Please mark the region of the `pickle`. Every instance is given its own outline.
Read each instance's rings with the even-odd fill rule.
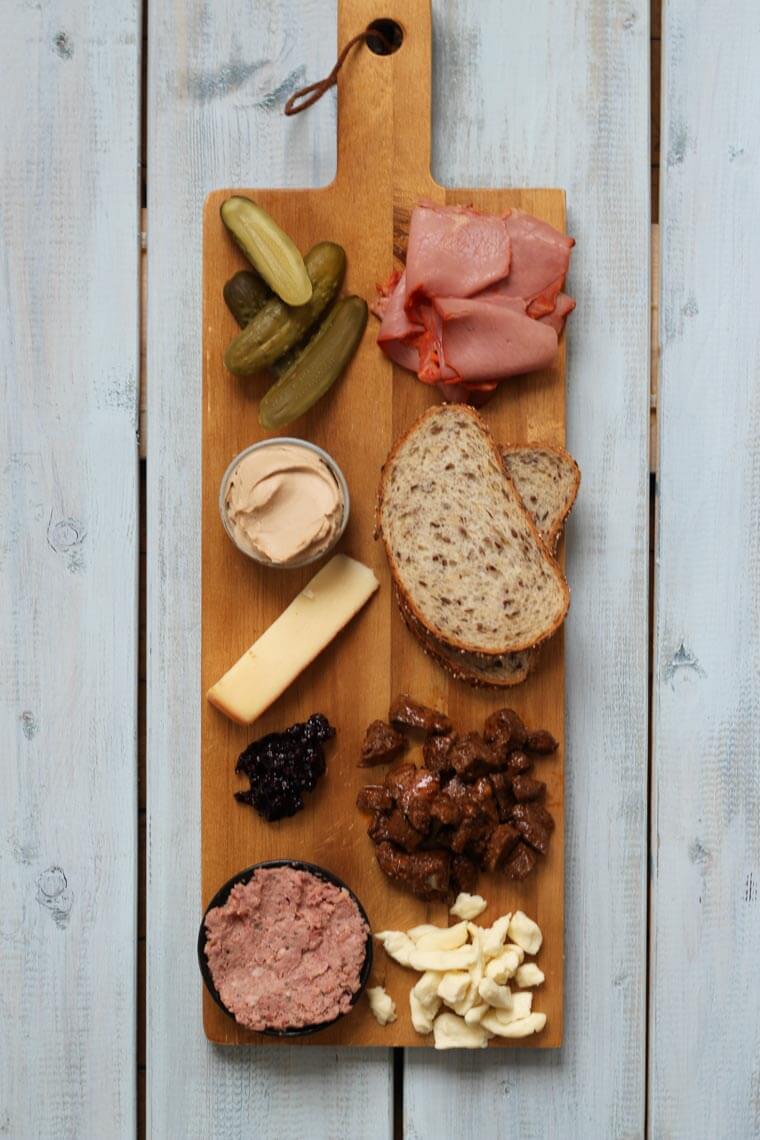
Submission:
[[[342,284],[346,265],[345,253],[341,246],[330,242],[320,242],[307,253],[306,264],[313,288],[312,297],[307,304],[296,307],[288,306],[277,297],[272,297],[230,344],[224,358],[225,366],[236,375],[250,375],[270,366],[302,340],[336,296]]]
[[[228,308],[241,328],[245,328],[257,313],[261,310],[272,295],[270,290],[257,273],[251,270],[240,270],[224,285],[223,296]]]
[[[242,196],[232,196],[224,201],[220,210],[222,221],[237,244],[253,266],[277,295],[287,304],[297,306],[306,304],[312,296],[312,285],[303,257],[292,240],[261,207],[251,200]]]
[[[340,299],[328,314],[315,335],[297,358],[262,398],[259,408],[259,422],[265,429],[272,430],[284,427],[308,411],[328,390],[344,371],[356,351],[367,324],[368,310],[366,302],[357,295]]]

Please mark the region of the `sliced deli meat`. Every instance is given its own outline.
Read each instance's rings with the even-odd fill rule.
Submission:
[[[393,579],[408,613],[439,642],[456,650],[495,656],[529,649],[551,636],[563,621],[569,605],[569,589],[560,569],[544,545],[512,481],[507,475],[498,449],[478,414],[464,405],[446,405],[430,408],[396,444],[384,465],[379,492],[377,518]]]
[[[471,296],[505,277],[510,271],[510,241],[505,219],[494,215],[484,215],[466,207],[438,205],[423,201],[412,211],[409,235],[406,280],[406,304],[411,308],[420,301],[440,296]]]
[[[381,289],[373,311],[382,320],[377,343],[394,362],[415,373],[424,383],[437,384],[445,400],[482,405],[502,380],[548,367],[554,359],[567,316],[576,305],[572,298],[562,291],[573,241],[547,223],[516,209],[499,216],[481,214],[467,207],[422,203],[412,210],[405,272],[395,272]]]

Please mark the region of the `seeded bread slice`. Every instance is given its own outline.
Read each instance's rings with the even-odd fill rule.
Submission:
[[[580,471],[573,457],[561,447],[544,443],[534,443],[526,445],[501,445],[500,449],[507,472],[518,491],[526,508],[533,518],[540,535],[550,550],[555,551],[564,525],[576,499],[580,483]]]
[[[481,417],[469,406],[452,404],[430,407],[396,444],[383,467],[377,505],[378,530],[383,538],[391,573],[408,612],[438,641],[455,650],[496,656],[532,648],[550,636],[564,620],[569,604],[569,589],[557,563],[548,552],[503,465],[500,453]]]
[[[525,681],[535,661],[537,651],[525,651],[497,656],[487,656],[454,650],[438,641],[417,623],[406,608],[397,591],[394,591],[399,610],[407,627],[420,644],[424,652],[455,679],[477,687],[487,686],[501,688],[513,687]]]

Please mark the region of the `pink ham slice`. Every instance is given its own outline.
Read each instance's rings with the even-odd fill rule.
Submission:
[[[505,218],[492,215],[483,215],[465,207],[436,205],[422,202],[412,211],[408,244],[406,278],[406,305],[407,311],[421,301],[440,296],[470,296],[505,277],[510,272],[510,241]]]
[[[554,309],[549,313],[538,318],[540,323],[549,325],[554,328],[558,336],[562,333],[567,316],[573,311],[576,306],[575,299],[564,293],[560,292],[557,297]]]
[[[411,371],[417,371],[419,363],[419,355],[417,343],[424,331],[424,325],[410,319],[405,309],[406,275],[403,271],[393,286],[393,277],[379,297],[376,306],[382,313],[378,342],[383,351],[397,364]]]
[[[509,275],[488,289],[488,294],[522,298],[529,303],[529,315],[537,318],[552,311],[569,266],[570,253],[575,241],[563,235],[549,224],[521,211],[513,210],[503,218],[511,241],[512,257]],[[531,303],[535,298],[536,306],[531,311]]]
[[[458,379],[476,384],[486,383],[545,368],[551,364],[556,354],[558,341],[555,329],[526,315],[521,304],[496,304],[476,298],[435,298],[434,307],[441,319],[440,359],[453,370]],[[436,379],[449,380],[448,376],[441,374]]]

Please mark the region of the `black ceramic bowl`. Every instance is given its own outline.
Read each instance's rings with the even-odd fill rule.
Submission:
[[[219,1007],[229,1016],[239,1024],[222,1000],[213,980],[205,953],[206,937],[205,921],[209,911],[225,904],[233,887],[239,883],[246,884],[257,870],[268,868],[287,867],[303,871],[346,891],[353,901],[370,930],[370,925],[365,910],[354,892],[338,877],[326,869],[304,861],[283,859],[262,862],[248,867],[235,875],[219,888],[205,909],[199,932],[197,948],[201,973],[208,992]],[[284,1029],[265,1029],[257,1032],[276,1037],[294,1037],[314,1034],[336,1023],[350,1012],[350,1009],[335,1018],[318,1024]],[[355,1005],[364,991],[371,971],[373,955],[372,931],[367,935],[365,958],[356,992],[351,999],[351,1008]]]

